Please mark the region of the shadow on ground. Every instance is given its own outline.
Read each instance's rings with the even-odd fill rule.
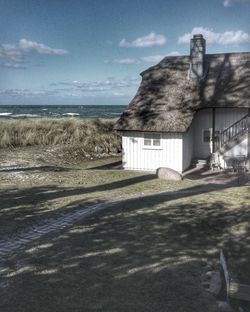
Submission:
[[[1,271],[2,291],[0,310],[4,312],[15,311],[96,311],[111,312],[136,311],[141,312],[164,311],[187,312],[216,311],[215,301],[201,286],[202,275],[206,264],[218,258],[219,248],[227,249],[232,269],[241,279],[247,282],[250,277],[250,235],[249,194],[245,192],[240,195],[238,205],[227,199],[234,191],[236,198],[240,188],[212,184],[204,186],[195,186],[176,192],[169,192],[125,200],[121,199],[115,206],[90,217],[84,221],[80,221],[72,227],[60,234],[48,236],[28,247],[20,254],[12,256],[5,264],[5,269]],[[35,199],[48,191],[54,199],[63,192],[66,196],[73,193],[91,192],[92,188],[85,189],[81,188],[65,190],[47,187],[29,189]],[[85,201],[81,200],[66,205],[61,209],[83,209]],[[22,191],[13,190],[13,200],[22,197]],[[112,189],[116,185],[109,184],[101,187]],[[221,191],[214,197],[214,191]]]
[[[107,169],[122,169],[122,161],[120,160],[115,162],[114,162],[98,166],[95,166],[87,169],[87,170],[91,170],[95,169],[96,171],[96,169],[100,170]]]
[[[20,167],[6,166],[2,169],[1,167],[0,172],[0,173],[3,172],[11,173],[12,172],[27,172],[31,171],[40,172],[65,172],[71,170],[68,168],[56,166],[42,166],[24,167]]]

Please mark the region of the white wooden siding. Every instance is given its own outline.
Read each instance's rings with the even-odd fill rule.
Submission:
[[[189,167],[191,163],[193,157],[194,147],[194,134],[193,123],[187,132],[183,134],[183,171]]]
[[[160,167],[168,167],[173,169],[181,173],[183,169],[182,156],[182,134],[178,133],[162,133],[161,144],[161,149],[157,148],[150,147],[148,148],[143,145],[144,137],[144,132],[135,132],[129,131],[127,132],[123,132],[122,140],[123,150],[123,167],[126,169],[137,170],[150,171],[154,171]]]
[[[211,144],[207,143],[203,143],[203,130],[212,128],[212,109],[205,109],[200,111],[196,114],[192,124],[188,132],[183,134],[179,133],[162,133],[161,144],[161,148],[157,147],[147,147],[143,145],[144,139],[144,132],[132,131],[123,132],[122,140],[123,150],[123,166],[125,169],[149,171],[154,171],[160,167],[168,167],[180,172],[181,172],[188,168],[191,162],[192,158],[206,158],[211,154],[212,148]],[[247,113],[247,109],[222,109],[216,109],[215,130],[223,130],[246,115]],[[227,155],[246,155],[247,147],[247,139],[236,146],[227,152]]]
[[[199,111],[195,116],[193,123],[194,127],[194,142],[195,140],[194,149],[194,158],[207,158],[210,154],[212,152],[212,148],[211,144],[202,142],[202,129],[208,129],[212,128],[212,109],[205,109]],[[223,130],[231,125],[243,117],[247,114],[247,109],[220,108],[216,109],[215,126],[215,130]]]

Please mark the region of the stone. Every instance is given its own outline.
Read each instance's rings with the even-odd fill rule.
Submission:
[[[159,179],[170,180],[177,181],[181,181],[182,179],[182,175],[178,172],[170,168],[165,167],[161,167],[157,169],[156,173]]]
[[[216,296],[219,294],[221,289],[222,285],[220,274],[220,272],[211,272],[211,273],[210,277],[211,275],[210,285],[208,291],[212,294]]]
[[[225,301],[217,301],[218,307],[220,312],[235,312],[235,310],[231,307],[229,303]]]

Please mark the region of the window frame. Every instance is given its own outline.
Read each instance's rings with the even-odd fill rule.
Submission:
[[[144,132],[143,135],[143,149],[155,149],[159,150],[162,149],[162,133],[156,132]],[[157,140],[159,140],[160,145],[154,145],[154,142]],[[145,144],[145,140],[150,140],[150,144],[149,145]],[[159,136],[158,138],[154,138],[153,136],[155,135]]]
[[[212,133],[211,128],[205,128],[207,129],[202,129],[202,143],[205,144],[210,144],[211,142],[212,137]],[[204,138],[204,133],[207,131],[209,131],[209,141],[205,141]]]
[[[211,144],[212,142],[212,128],[205,128],[207,129],[202,129],[202,143],[205,144]],[[215,142],[218,143],[217,139],[220,137],[220,132],[219,130],[215,130]],[[209,140],[208,142],[204,140],[204,133],[205,131],[209,131]]]

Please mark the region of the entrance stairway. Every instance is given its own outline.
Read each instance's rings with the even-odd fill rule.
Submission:
[[[239,120],[228,127],[218,134],[217,132],[215,140],[214,147],[215,152],[210,155],[207,159],[192,159],[192,167],[199,169],[204,169],[209,167],[213,169],[214,168],[222,169],[223,165],[222,167],[220,160],[220,156],[224,155],[226,152],[241,142],[246,136],[248,132],[248,114]],[[236,159],[236,163],[246,166],[245,162],[246,162],[247,155],[239,155],[238,162]],[[234,165],[231,166],[234,168]],[[235,162],[235,160],[232,161]]]
[[[215,152],[219,152],[220,154],[224,154],[224,152],[239,143],[246,134],[248,129],[248,115],[245,116],[222,131],[217,138],[218,138],[215,143]]]
[[[231,125],[227,128],[220,132],[216,139],[215,146],[215,152],[211,154],[210,161],[210,168],[220,168],[221,170],[220,157],[218,156],[224,155],[229,150],[240,143],[246,136],[248,132],[248,114],[236,122]],[[242,155],[228,156],[223,157],[226,162],[227,158],[227,165],[235,170],[236,168],[237,170],[241,167],[246,169],[246,163],[247,155],[243,154]]]

